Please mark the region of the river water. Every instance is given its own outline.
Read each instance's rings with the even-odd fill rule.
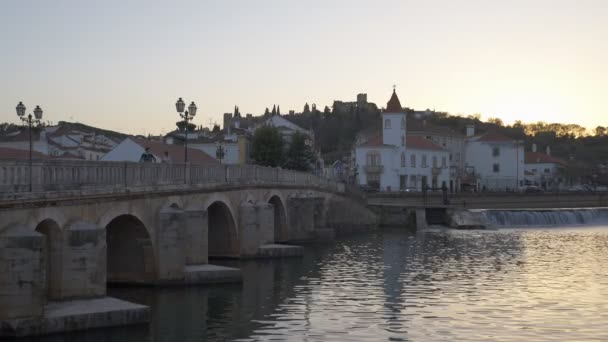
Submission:
[[[416,233],[397,229],[389,229],[339,240],[329,244],[306,246],[305,257],[299,258],[222,263],[243,268],[244,284],[161,289],[147,288],[111,289],[110,295],[151,306],[153,312],[151,325],[117,328],[60,335],[43,339],[59,341],[398,341],[558,341],[608,340],[608,227],[591,227],[504,229],[490,231],[434,230]]]

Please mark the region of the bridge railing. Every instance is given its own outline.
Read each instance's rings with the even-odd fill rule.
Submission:
[[[264,184],[279,185],[312,186],[335,191],[344,191],[343,184],[318,177],[313,174],[289,170],[251,165],[198,165],[119,162],[79,161],[61,160],[33,161],[31,179],[33,192],[106,188],[115,189],[138,187],[156,187],[187,184],[200,186],[227,185],[249,185]],[[28,192],[30,178],[28,161],[0,161],[0,193],[7,193]]]

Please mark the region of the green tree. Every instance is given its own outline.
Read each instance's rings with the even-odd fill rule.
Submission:
[[[256,164],[266,166],[270,166],[274,167],[282,165],[283,157],[283,145],[284,145],[282,137],[279,131],[276,127],[268,126],[263,126],[255,131],[252,142],[252,148],[251,155]]]
[[[305,135],[297,131],[292,137],[292,141],[286,153],[284,168],[301,171],[308,171],[310,170],[314,160],[312,151],[309,145],[305,144],[307,139]]]
[[[598,136],[602,136],[606,135],[607,129],[606,127],[598,126],[597,126],[594,131],[595,135]]]

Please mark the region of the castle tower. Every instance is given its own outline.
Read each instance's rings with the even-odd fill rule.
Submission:
[[[397,146],[405,146],[406,126],[406,115],[400,103],[400,101],[394,89],[390,99],[389,100],[386,108],[382,114],[383,136],[383,144]]]

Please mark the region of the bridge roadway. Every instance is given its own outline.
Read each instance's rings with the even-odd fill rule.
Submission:
[[[240,280],[240,270],[210,265],[209,260],[214,257],[246,258],[301,255],[301,247],[276,244],[330,238],[344,230],[367,229],[376,225],[376,217],[360,203],[346,196],[343,185],[305,173],[247,165],[243,166],[54,161],[35,162],[32,169],[32,192],[27,191],[29,184],[29,170],[26,162],[0,162],[0,300],[0,336],[31,335],[143,322],[150,318],[147,307],[106,297],[107,283],[125,283],[146,285],[191,284]]]

